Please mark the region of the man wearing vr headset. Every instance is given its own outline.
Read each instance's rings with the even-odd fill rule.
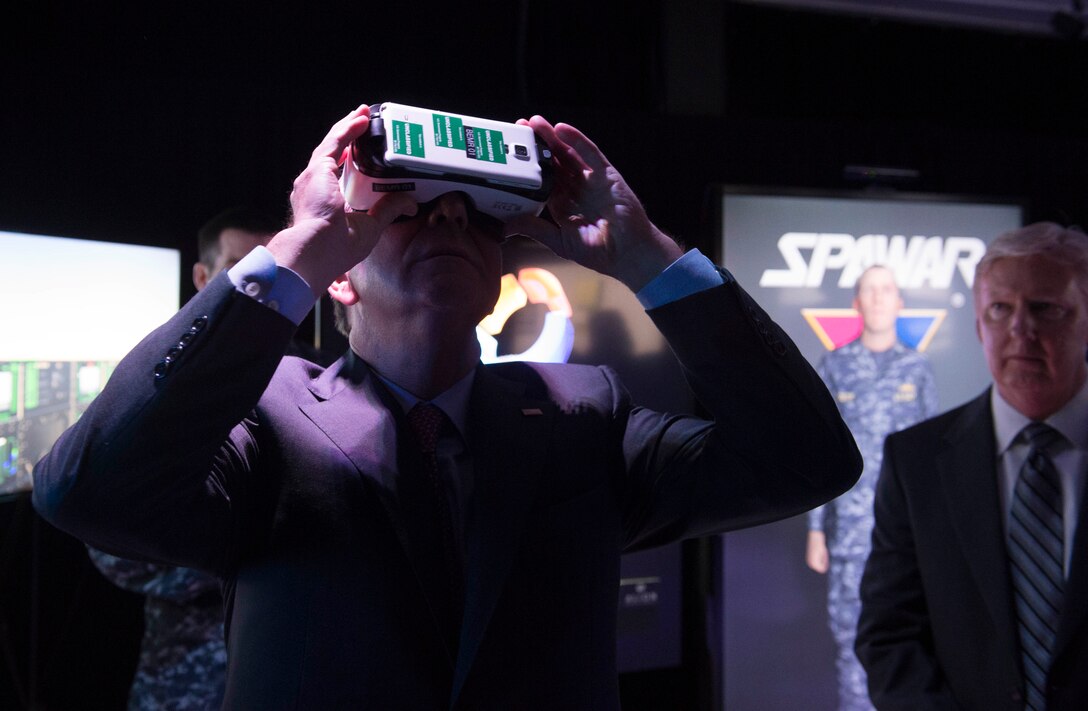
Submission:
[[[528,121],[554,155],[555,185],[547,204],[553,222],[527,215],[505,223],[481,216],[456,189],[422,206],[405,193],[387,193],[365,213],[347,211],[338,183],[339,166],[353,140],[367,130],[370,109],[363,105],[333,126],[293,185],[293,224],[200,292],[175,318],[151,334],[119,365],[105,391],[35,470],[35,505],[49,521],[105,550],[209,570],[225,579],[229,664],[225,708],[615,709],[619,706],[615,660],[617,591],[620,553],[796,515],[849,489],[861,470],[858,450],[820,379],[786,336],[727,273],[695,251],[686,254],[650,221],[636,197],[596,146],[575,128],[534,117]],[[618,279],[636,292],[682,362],[709,419],[655,413],[636,407],[609,368],[550,364],[480,365],[475,326],[496,302],[501,272],[500,241],[510,234],[527,234],[569,259]],[[283,355],[295,325],[325,289],[346,311],[351,351],[327,369]],[[419,412],[435,416],[416,431]]]

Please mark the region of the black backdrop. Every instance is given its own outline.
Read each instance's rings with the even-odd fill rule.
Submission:
[[[4,9],[0,32],[0,229],[179,247],[186,265],[195,258],[194,233],[203,220],[225,206],[246,201],[283,215],[292,179],[328,125],[359,103],[388,99],[509,120],[533,112],[578,125],[596,140],[642,196],[653,218],[689,244],[714,251],[705,188],[716,183],[819,188],[850,188],[842,169],[849,164],[900,166],[920,171],[910,190],[1027,198],[1029,218],[1088,224],[1088,43],[836,16],[699,0],[630,0],[432,4],[294,3],[80,4],[41,0]],[[131,672],[139,626],[138,600],[109,588],[80,557],[78,544],[34,520],[23,500],[3,502],[0,512],[0,659],[0,708],[17,707],[32,695],[39,708],[115,708]],[[626,708],[702,708],[711,695],[701,608],[706,546],[694,544],[685,549],[685,668],[624,679]],[[192,295],[184,277],[182,298]]]

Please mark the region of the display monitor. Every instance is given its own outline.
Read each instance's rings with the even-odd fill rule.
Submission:
[[[1021,225],[1024,211],[1019,201],[870,191],[819,193],[727,186],[717,188],[719,244],[725,265],[816,366],[827,353],[855,340],[861,332],[860,316],[852,307],[856,278],[870,265],[883,264],[893,272],[904,303],[895,327],[901,344],[925,355],[932,365],[939,411],[947,410],[981,394],[991,380],[976,334],[972,298],[974,268],[994,236]],[[835,708],[838,702],[835,656],[838,652],[828,625],[828,577],[809,570],[805,563],[807,516],[802,516],[721,537],[722,672],[725,707],[762,709]],[[894,396],[906,400],[922,396],[904,382]],[[842,406],[855,395],[844,391],[833,393]]]
[[[32,466],[45,454],[59,435],[81,414],[106,383],[116,363],[148,332],[168,319],[179,307],[180,254],[178,250],[53,236],[0,232],[0,421],[0,498],[30,490]]]

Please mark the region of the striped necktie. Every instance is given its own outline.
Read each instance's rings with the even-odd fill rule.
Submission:
[[[1063,539],[1062,494],[1059,476],[1046,451],[1062,439],[1062,435],[1047,425],[1035,422],[1025,427],[1022,433],[1030,444],[1030,450],[1015,487],[1011,509],[1008,544],[1017,613],[1023,671],[1026,684],[1025,707],[1031,711],[1044,711],[1046,707],[1046,680],[1051,661],[1063,601]]]

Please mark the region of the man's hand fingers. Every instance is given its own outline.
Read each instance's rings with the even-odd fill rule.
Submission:
[[[363,104],[335,123],[325,137],[313,151],[311,159],[311,166],[314,162],[330,158],[339,165],[345,156],[345,152],[353,140],[364,133],[369,125],[369,108],[368,104]]]
[[[563,143],[567,145],[570,149],[588,169],[597,173],[603,173],[609,165],[607,159],[596,144],[575,127],[561,122],[554,127],[555,134]]]
[[[551,150],[560,169],[571,174],[580,173],[590,167],[581,158],[578,152],[558,135],[554,126],[541,116],[535,115],[526,122],[544,141]]]

